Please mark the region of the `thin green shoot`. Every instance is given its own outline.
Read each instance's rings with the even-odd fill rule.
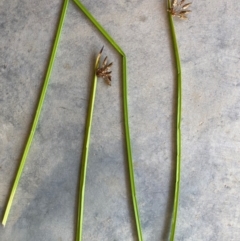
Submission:
[[[78,209],[77,227],[76,240],[78,241],[82,240],[83,222],[84,206],[85,194],[86,178],[87,168],[88,158],[90,139],[91,132],[92,122],[94,107],[96,93],[97,83],[97,76],[96,72],[98,67],[100,58],[103,48],[102,48],[96,59],[94,70],[94,77],[92,90],[89,103],[89,108],[87,117],[86,128],[85,138],[83,150],[81,166],[79,190]]]
[[[119,46],[108,33],[97,21],[91,14],[87,9],[81,2],[77,0],[73,0],[79,8],[87,17],[101,33],[108,41],[119,53],[122,57],[122,61],[123,67],[122,71],[123,77],[123,102],[124,122],[125,136],[127,152],[128,165],[129,169],[129,173],[132,199],[134,211],[135,220],[137,231],[138,239],[139,241],[143,241],[142,231],[139,212],[136,193],[134,174],[134,170],[133,163],[131,146],[130,133],[129,127],[128,106],[127,82],[127,59],[125,54],[121,48]]]
[[[180,188],[181,166],[181,120],[182,98],[182,85],[181,68],[181,64],[178,47],[176,36],[173,19],[171,13],[168,13],[169,17],[170,29],[172,40],[173,48],[175,59],[176,64],[177,80],[177,115],[176,146],[177,150],[176,163],[176,178],[175,185],[174,202],[172,220],[171,226],[170,241],[174,241],[175,239],[176,229],[178,210],[179,204]],[[168,9],[170,9],[172,5],[170,0],[168,0]]]
[[[8,201],[2,222],[3,226],[5,226],[8,218],[9,214],[13,201],[21,176],[29,153],[30,147],[32,143],[36,129],[38,125],[40,115],[48,87],[48,85],[52,71],[53,66],[56,54],[64,21],[69,0],[64,0],[64,2],[61,15],[59,22],[57,31],[52,51],[44,83],[39,101],[35,115],[31,130],[24,151],[14,182]]]

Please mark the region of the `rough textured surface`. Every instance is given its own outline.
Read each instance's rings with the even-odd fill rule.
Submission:
[[[6,227],[0,227],[0,241],[74,241],[76,210],[77,185],[87,106],[95,56],[103,45],[110,60],[114,61],[112,87],[107,86],[103,81],[99,80],[93,124],[87,180],[86,203],[84,223],[84,241],[126,241],[137,240],[130,197],[123,129],[123,118],[121,100],[121,64],[119,56],[76,7],[74,3],[70,2],[58,52],[39,124]],[[239,164],[240,134],[240,6],[237,0],[212,1],[194,1],[192,8],[193,12],[188,21],[175,21],[181,56],[183,72],[182,175],[180,205],[176,241],[238,241],[240,236],[240,169]],[[104,0],[82,0],[84,4],[126,52],[128,58],[130,123],[137,190],[144,240],[149,241],[167,241],[172,208],[175,160],[175,97],[176,83],[165,0],[122,0],[118,1]],[[0,217],[2,217],[8,196],[29,131],[44,78],[63,0],[50,1],[2,0],[0,4],[0,111]]]

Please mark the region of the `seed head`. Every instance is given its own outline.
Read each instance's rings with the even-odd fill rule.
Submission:
[[[111,75],[112,71],[110,71],[110,67],[111,67],[113,63],[112,62],[108,64],[107,61],[107,55],[103,61],[102,66],[96,70],[96,74],[98,77],[102,77],[107,83],[107,84],[111,86]],[[102,51],[101,49],[100,54],[101,56]]]
[[[172,15],[180,18],[181,19],[187,19],[187,14],[191,12],[191,10],[188,10],[188,9],[192,3],[185,3],[185,0],[179,0],[181,1],[175,0],[173,0],[173,4],[172,5],[167,11]]]

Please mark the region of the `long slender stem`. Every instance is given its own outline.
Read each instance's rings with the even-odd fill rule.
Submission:
[[[182,88],[181,67],[181,63],[179,54],[177,41],[176,36],[173,19],[171,14],[169,13],[170,32],[171,32],[173,47],[175,58],[177,74],[177,129],[176,138],[177,136],[176,143],[177,152],[176,161],[176,181],[175,185],[174,202],[173,213],[172,220],[170,237],[170,241],[174,241],[176,232],[176,228],[178,211],[179,202],[180,188],[181,166],[181,120],[182,98]],[[171,0],[168,0],[168,10],[171,6]]]
[[[138,205],[136,194],[135,182],[134,175],[134,170],[132,158],[132,154],[130,136],[128,118],[128,107],[127,88],[127,60],[125,54],[123,57],[123,94],[124,118],[126,142],[128,159],[129,172],[130,178],[130,182],[132,198],[134,210],[135,220],[137,229],[138,237],[139,240],[142,241],[143,239],[141,227],[139,210]]]
[[[34,119],[30,134],[28,138],[22,158],[15,179],[9,198],[7,205],[2,222],[2,223],[5,227],[6,224],[16,191],[25,165],[26,161],[30,148],[38,123],[40,115],[44,101],[48,86],[49,81],[51,74],[55,58],[58,45],[64,21],[69,0],[64,0],[64,2],[61,15],[59,22],[57,31],[49,63],[41,94]]]
[[[123,105],[125,134],[127,152],[127,156],[129,169],[129,174],[132,200],[134,209],[134,213],[137,231],[138,239],[139,241],[143,241],[142,231],[141,226],[139,211],[137,201],[135,184],[134,177],[133,163],[132,156],[131,144],[129,127],[128,114],[128,110],[127,89],[127,59],[125,54],[123,51],[113,39],[107,32],[97,21],[86,8],[82,3],[77,0],[73,0],[80,9],[88,18],[102,34],[108,41],[121,55],[123,59]]]
[[[79,191],[78,208],[78,215],[77,228],[76,239],[77,241],[81,241],[82,239],[83,222],[84,206],[85,193],[86,177],[88,158],[89,149],[91,130],[92,122],[94,106],[96,93],[97,84],[97,80],[96,69],[98,65],[101,52],[100,53],[97,58],[95,65],[94,72],[94,78],[91,96],[90,95],[89,107],[86,125],[86,129],[84,145],[83,150],[81,166],[80,181]]]

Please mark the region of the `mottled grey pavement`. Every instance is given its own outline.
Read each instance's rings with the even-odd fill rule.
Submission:
[[[84,224],[84,241],[137,241],[130,198],[123,124],[121,77],[121,58],[77,8],[71,0],[41,117],[6,227],[0,227],[0,241],[73,241],[75,232],[77,185],[84,133],[86,111],[92,78],[92,68],[96,54],[104,44],[104,53],[114,62],[112,87],[107,86],[103,81],[99,80],[93,123],[87,180],[86,201]],[[175,20],[182,62],[183,76],[182,161],[181,191],[176,241],[238,241],[240,237],[240,154],[240,5],[238,0],[224,1],[193,1],[192,13],[187,21]],[[118,1],[104,0],[83,0],[82,2],[126,52],[128,58],[129,102],[129,115],[137,192],[144,237],[144,241],[167,241],[173,201],[173,189],[175,162],[175,105],[176,83],[165,0],[122,0]],[[0,159],[0,217],[2,217],[9,193],[31,125],[41,89],[63,1],[33,0],[0,0],[0,7]]]

